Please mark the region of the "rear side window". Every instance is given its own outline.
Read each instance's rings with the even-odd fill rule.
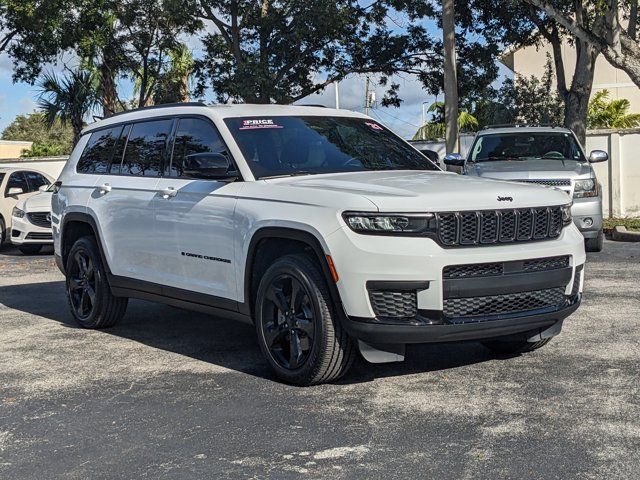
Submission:
[[[167,143],[171,130],[174,121],[170,119],[168,120],[149,121],[134,124],[131,129],[126,146],[120,174],[127,175],[157,177],[161,174],[162,165]]]
[[[77,165],[77,171],[80,173],[107,173],[112,158],[114,147],[122,129],[122,125],[116,127],[102,130],[92,133]]]
[[[40,187],[45,185],[49,185],[51,183],[43,175],[37,172],[29,171],[25,171],[24,173],[28,183],[29,187],[29,192],[37,191]]]
[[[209,122],[205,120],[196,118],[184,118],[179,120],[178,126],[176,131],[171,164],[167,174],[172,177],[181,177],[183,174],[183,166],[185,158],[189,155],[196,153],[216,153],[227,154],[225,146],[216,128]]]

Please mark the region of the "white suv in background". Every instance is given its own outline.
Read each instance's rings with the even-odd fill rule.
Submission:
[[[403,360],[405,344],[477,340],[498,353],[518,353],[539,348],[560,331],[564,319],[580,305],[585,256],[583,238],[571,220],[570,201],[564,192],[537,186],[470,178],[442,172],[409,144],[366,115],[342,110],[296,106],[179,104],[122,113],[87,127],[58,180],[52,202],[54,243],[57,262],[64,273],[71,312],[80,325],[89,328],[111,327],[124,315],[128,298],[140,298],[237,318],[254,324],[261,349],[277,377],[302,386],[334,380],[345,373],[358,350],[371,362]]]
[[[12,214],[11,242],[16,245],[21,252],[26,255],[38,254],[44,245],[51,245],[53,242],[51,224],[51,202],[53,185],[48,186],[44,185],[40,187],[40,193],[19,201],[13,209]]]

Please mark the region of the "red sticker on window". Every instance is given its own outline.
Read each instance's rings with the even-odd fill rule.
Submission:
[[[378,131],[382,131],[383,129],[383,127],[382,127],[376,123],[372,122],[365,122],[365,125],[369,126],[372,129]]]
[[[275,129],[283,128],[283,126],[274,123],[273,119],[247,119],[242,121],[242,125],[238,130],[263,129],[270,129],[277,128]]]

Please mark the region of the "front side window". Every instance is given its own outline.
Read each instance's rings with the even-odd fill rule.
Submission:
[[[22,193],[28,193],[28,184],[26,179],[24,175],[24,172],[20,171],[21,172],[15,172],[11,174],[7,182],[5,193],[6,196],[11,188],[18,188],[22,189]]]
[[[80,173],[104,173],[108,171],[112,158],[114,147],[122,129],[122,125],[116,127],[100,130],[92,133],[77,165],[77,171]]]
[[[275,116],[265,117],[229,118],[224,121],[234,137],[255,177],[260,178],[284,175],[332,173],[377,170],[439,170],[431,161],[373,120],[360,118],[307,116],[303,117]]]
[[[37,191],[40,187],[45,185],[49,185],[51,183],[43,175],[37,172],[29,171],[24,172],[24,173],[28,183],[29,188],[28,192],[33,192]]]
[[[184,160],[189,155],[197,153],[218,153],[228,155],[225,146],[219,134],[215,128],[210,122],[203,119],[193,118],[184,118],[179,120],[178,126],[176,131],[171,164],[168,170],[168,175],[172,177],[182,177]]]
[[[475,162],[533,160],[566,160],[587,161],[573,135],[565,132],[519,132],[517,133],[501,133],[482,135],[477,138],[471,150],[470,161]]]
[[[127,175],[157,177],[160,176],[167,143],[173,123],[172,119],[165,120],[149,121],[133,124],[127,142],[122,164],[120,174]]]

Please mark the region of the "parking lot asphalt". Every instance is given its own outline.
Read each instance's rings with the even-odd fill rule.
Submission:
[[[404,364],[371,365],[359,359],[347,377],[334,384],[301,389],[276,382],[263,363],[252,326],[141,301],[131,301],[124,322],[109,330],[93,331],[77,328],[68,313],[62,277],[49,254],[26,257],[7,247],[0,252],[0,479],[189,478],[513,478],[637,478],[640,471],[640,245],[606,242],[603,253],[588,255],[583,306],[565,322],[564,332],[541,350],[522,356],[498,359],[477,343],[409,346]]]

